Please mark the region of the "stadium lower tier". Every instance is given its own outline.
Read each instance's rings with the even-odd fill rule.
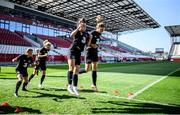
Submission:
[[[13,58],[17,57],[17,56],[21,54],[1,54],[0,52],[0,62],[11,62]],[[52,55],[48,56],[48,57],[47,61],[51,62],[52,61],[57,62],[55,61],[60,62],[58,61],[62,62],[65,62],[67,59],[67,57],[62,55],[56,56],[58,55],[55,56]],[[33,58],[35,59],[35,54]]]
[[[99,54],[99,61],[102,62],[109,62],[126,61],[152,61],[155,60],[151,57],[140,55],[135,55],[127,53],[111,53],[111,51],[101,51],[100,49]],[[5,45],[0,45],[0,62],[11,62],[12,59],[19,55],[24,53],[25,52],[27,48],[29,48],[33,49],[34,58],[35,56],[36,50],[40,48],[36,47],[21,46]],[[67,58],[69,49],[67,48],[60,48],[58,49],[51,49],[53,50],[49,51],[49,55],[47,61],[52,62],[67,62]],[[82,55],[82,61],[84,61],[85,52],[83,52]]]
[[[171,59],[169,60],[176,62],[180,62],[180,56],[171,56]]]

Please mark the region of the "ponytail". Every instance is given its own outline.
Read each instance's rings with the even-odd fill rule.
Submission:
[[[96,17],[96,28],[102,27],[103,29],[105,27],[104,22],[102,21],[104,21],[102,17],[99,15]]]

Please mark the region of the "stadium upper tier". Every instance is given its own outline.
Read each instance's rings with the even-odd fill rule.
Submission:
[[[169,53],[169,59],[173,61],[180,61],[180,25],[174,25],[170,26],[165,26],[165,28],[169,34],[171,38],[171,43],[172,41],[171,46]]]
[[[56,49],[58,47],[61,48],[69,48],[72,42],[73,41],[69,38],[64,38],[51,36],[38,34],[32,34],[25,32],[17,31],[13,32],[9,30],[0,28],[1,37],[0,44],[10,45],[25,46],[37,46],[35,47],[41,46],[43,41],[45,40],[49,40],[53,45]],[[112,46],[106,43],[101,43],[102,50],[103,49],[105,49],[110,51],[119,52],[126,52],[133,53],[135,49],[132,49],[129,45],[123,44],[125,43],[119,42],[121,43],[117,45],[119,46]],[[106,39],[106,42],[113,42],[111,40],[104,37],[102,37],[102,39]],[[118,41],[113,41],[114,42],[117,42],[118,44]],[[35,41],[35,45],[34,43]],[[39,45],[36,45],[37,44]]]
[[[1,7],[9,9],[10,10],[6,10],[9,11],[13,14],[17,14],[17,12],[26,19],[26,18],[38,20],[51,20],[57,24],[69,26],[74,27],[75,24],[78,19],[79,18],[83,16],[87,19],[88,27],[88,29],[92,29],[96,26],[95,17],[98,15],[102,15],[106,24],[106,30],[112,32],[121,32],[135,30],[139,29],[156,28],[160,26],[158,23],[137,4],[132,0],[5,0],[1,0],[0,3]]]

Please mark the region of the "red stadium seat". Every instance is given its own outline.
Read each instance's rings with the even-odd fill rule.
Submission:
[[[0,36],[1,34],[0,44],[10,45],[14,45],[27,46],[31,46],[31,44],[25,40],[24,41],[23,37],[18,35],[13,32],[9,31],[10,30],[0,28]]]
[[[57,45],[59,47],[65,48],[69,48],[71,44],[70,42],[61,38],[57,37],[50,36],[37,34],[33,34],[36,36],[42,39],[43,40],[49,40],[53,45]]]

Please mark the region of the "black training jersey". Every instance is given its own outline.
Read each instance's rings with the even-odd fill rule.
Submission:
[[[75,36],[75,38],[72,45],[71,50],[75,51],[75,50],[79,49],[81,51],[85,50],[84,49],[85,44],[87,43],[87,39],[89,38],[89,34],[85,32],[79,32],[79,30]]]
[[[97,32],[98,31],[94,31],[92,32],[91,33],[92,37],[91,44],[97,44],[98,45],[100,41],[100,39],[101,33]]]
[[[20,55],[17,59],[19,62],[17,66],[16,65],[16,69],[23,69],[21,70],[27,69],[29,65],[33,63],[33,58],[31,57],[26,56],[28,55],[22,54],[24,55]]]
[[[47,49],[43,47],[43,48],[40,49],[39,52],[40,55],[44,55],[48,53],[49,49],[48,51]],[[48,56],[44,57],[38,57],[38,61],[40,62],[44,62],[45,64],[47,57]]]

